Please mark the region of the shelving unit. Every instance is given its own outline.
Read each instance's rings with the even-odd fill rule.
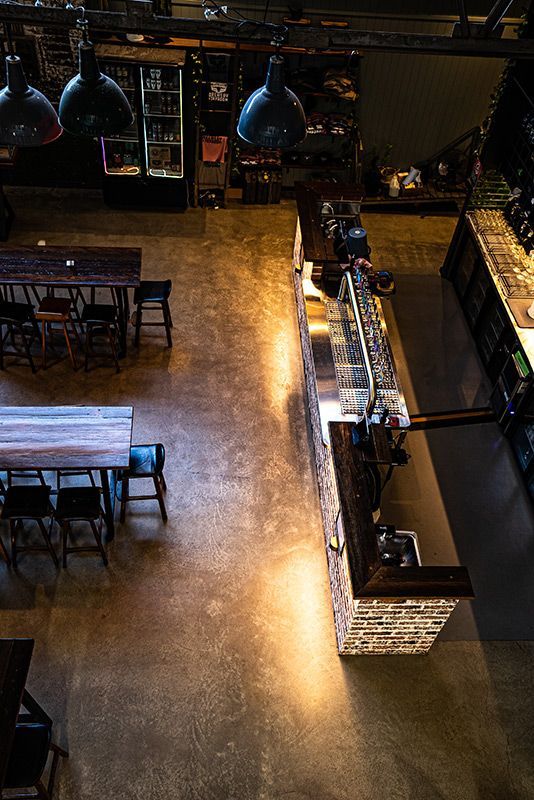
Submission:
[[[130,102],[135,119],[129,129],[116,136],[101,139],[104,170],[106,175],[130,178],[141,176],[141,149],[138,128],[138,118],[135,100],[135,65],[112,61],[101,61],[101,70],[116,82],[126,94]]]
[[[183,178],[182,90],[182,71],[166,67],[148,67],[142,66],[140,70],[141,76],[141,96],[144,113],[143,118],[145,145],[145,155],[148,175],[156,177]],[[159,122],[160,119],[168,119],[174,122]],[[171,114],[167,113],[170,107]]]
[[[511,189],[517,187],[522,190],[521,203],[524,210],[529,216],[531,226],[534,226],[534,207],[531,202],[534,189],[534,98],[529,98],[525,91],[515,82],[511,82],[509,89],[509,97],[505,108],[501,113],[500,127],[503,133],[503,141],[500,151],[500,168],[507,182]]]
[[[326,122],[328,117],[344,118],[351,126],[345,134],[327,131],[309,131],[304,142],[289,150],[283,151],[279,165],[282,169],[283,188],[287,191],[292,190],[296,181],[322,179],[335,170],[337,177],[344,182],[357,181],[360,156],[359,132],[356,119],[357,99],[347,98],[321,88],[328,68],[336,68],[342,75],[347,68],[347,57],[343,55],[318,56],[301,53],[284,53],[286,64],[285,81],[302,102],[307,118],[314,114],[324,115]],[[242,102],[257,88],[264,83],[266,63],[265,54],[243,52],[241,58],[245,81]],[[245,143],[238,142],[237,159],[251,150]]]
[[[198,116],[196,135],[196,145],[194,197],[197,206],[204,191],[209,191],[220,194],[219,200],[223,205],[226,203],[230,180],[233,152],[232,141],[235,133],[237,104],[237,82],[239,65],[237,52],[201,48],[200,52],[202,61],[202,77],[200,81]],[[202,136],[227,137],[227,147],[225,161],[216,166],[218,162],[202,162]],[[227,58],[227,79],[207,79],[210,68],[210,57],[214,61],[219,57],[222,61]],[[216,173],[217,181],[208,180],[210,168]],[[224,108],[216,108],[217,102],[224,104]],[[217,100],[217,94],[223,99]]]

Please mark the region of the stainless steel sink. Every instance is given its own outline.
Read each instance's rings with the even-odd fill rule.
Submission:
[[[399,566],[404,567],[421,566],[421,561],[416,533],[412,531],[405,531],[397,530],[392,526],[380,525],[376,525],[376,534],[381,558],[383,566]]]

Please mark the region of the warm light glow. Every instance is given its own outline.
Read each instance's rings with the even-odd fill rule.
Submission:
[[[305,297],[316,297],[322,300],[322,293],[320,289],[316,287],[312,280],[309,278],[303,278],[302,283],[302,289]]]
[[[279,561],[270,565],[265,604],[279,614],[275,632],[274,627],[269,645],[282,651],[278,660],[280,681],[292,686],[292,701],[296,710],[305,716],[308,709],[314,713],[314,720],[320,708],[327,714],[335,695],[337,703],[346,691],[341,679],[342,661],[332,661],[332,654],[337,650],[328,577],[321,551],[304,545],[301,536],[303,532],[292,529],[291,535],[296,545]],[[320,541],[324,535],[317,519],[316,534]]]
[[[285,419],[287,415],[289,398],[294,388],[294,382],[295,378],[293,368],[300,354],[300,345],[292,331],[282,327],[277,333],[270,332],[269,339],[270,363],[266,377],[272,410],[276,415]]]
[[[309,322],[308,327],[310,333],[314,333],[324,331],[328,332],[328,325],[326,321],[322,322]]]

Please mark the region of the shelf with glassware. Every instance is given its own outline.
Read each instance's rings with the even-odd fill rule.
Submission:
[[[148,175],[155,177],[183,178],[182,81],[182,75],[180,70],[169,67],[148,67],[142,66],[140,70],[141,74],[141,88],[146,161]]]
[[[103,61],[102,70],[118,83],[130,101],[134,115],[133,125],[116,137],[106,137],[101,140],[104,171],[107,176],[169,178],[174,179],[183,177],[183,138],[181,94],[182,76],[180,68],[176,66],[148,65],[129,62]]]
[[[106,175],[117,176],[135,177],[141,175],[141,150],[138,131],[138,119],[136,97],[136,65],[132,63],[106,61],[101,63],[101,70],[116,82],[127,96],[132,108],[134,119],[130,127],[116,136],[102,138],[101,142],[104,170]]]

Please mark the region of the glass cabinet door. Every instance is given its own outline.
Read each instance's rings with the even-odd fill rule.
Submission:
[[[183,178],[182,108],[182,74],[178,67],[160,65],[154,66],[141,66],[141,82],[147,175],[158,177]]]
[[[141,152],[138,134],[138,127],[136,114],[135,89],[135,73],[136,65],[131,63],[109,62],[102,62],[101,70],[118,84],[127,97],[134,115],[134,119],[132,125],[118,135],[101,139],[104,168],[107,175],[139,176],[141,172]]]

